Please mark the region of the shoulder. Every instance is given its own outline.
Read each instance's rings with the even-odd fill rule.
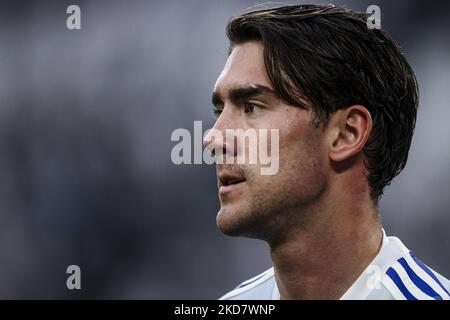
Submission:
[[[387,269],[383,278],[382,283],[385,287],[395,299],[418,300],[450,300],[450,281],[432,269],[416,257],[414,253],[403,247],[403,254],[390,265]]]
[[[271,268],[241,283],[234,289],[221,297],[220,300],[258,300],[262,299],[267,300],[272,299],[272,295],[274,287],[275,282],[274,277],[274,272],[273,268]]]

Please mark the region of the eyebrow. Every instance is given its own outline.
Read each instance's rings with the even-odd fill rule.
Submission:
[[[260,85],[250,85],[250,86],[234,88],[229,90],[229,96],[230,100],[234,103],[240,102],[260,95],[270,95],[275,96],[274,90],[266,86]],[[212,104],[215,106],[223,106],[223,103],[222,99],[217,91],[214,91],[212,95]]]

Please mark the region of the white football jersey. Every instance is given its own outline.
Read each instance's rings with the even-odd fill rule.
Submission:
[[[383,229],[383,241],[382,246],[378,254],[353,284],[340,299],[347,300],[450,300],[450,281],[428,267],[414,256],[412,251],[408,250],[402,242],[397,237],[387,237]],[[280,298],[274,275],[273,267],[258,275],[241,283],[238,287],[220,298],[222,300],[276,300]]]

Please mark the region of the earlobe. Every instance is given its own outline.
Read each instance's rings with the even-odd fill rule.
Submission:
[[[372,119],[370,113],[364,106],[358,105],[354,105],[344,109],[340,110],[333,115],[332,123],[330,122],[333,141],[332,142],[329,153],[330,159],[337,162],[345,160],[360,153],[363,149],[369,139],[372,128]]]

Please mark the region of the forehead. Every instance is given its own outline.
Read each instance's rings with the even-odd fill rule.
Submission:
[[[263,55],[263,47],[261,43],[256,41],[252,41],[236,45],[229,56],[225,65],[214,86],[214,92],[225,96],[230,89],[252,85],[259,85],[272,88],[272,84],[266,71]]]

